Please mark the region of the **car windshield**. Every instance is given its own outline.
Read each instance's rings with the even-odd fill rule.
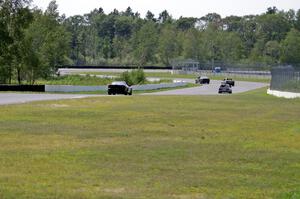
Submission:
[[[112,82],[112,85],[127,85],[126,82],[122,81],[118,82]]]

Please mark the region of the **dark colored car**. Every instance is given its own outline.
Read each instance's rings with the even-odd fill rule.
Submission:
[[[219,94],[222,93],[227,93],[232,94],[232,90],[230,85],[225,83],[226,82],[222,83],[220,87],[218,92]]]
[[[221,73],[222,72],[222,68],[220,67],[215,67],[213,71],[215,73]]]
[[[132,95],[132,89],[131,87],[127,85],[127,83],[123,81],[119,81],[121,82],[113,82],[112,84],[108,85],[108,95],[124,94],[125,95]]]
[[[210,84],[210,79],[208,77],[202,76],[203,77],[198,77],[195,81],[196,84]]]
[[[229,78],[225,78],[224,81],[225,83],[230,85],[231,86],[235,86],[235,81],[233,79]]]

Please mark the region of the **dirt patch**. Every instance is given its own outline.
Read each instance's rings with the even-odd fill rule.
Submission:
[[[71,106],[64,104],[63,104],[51,104],[50,107],[55,108],[66,108]]]
[[[126,191],[125,188],[113,188],[109,189],[104,189],[103,191],[107,193],[117,194],[124,193]]]
[[[201,194],[184,194],[182,195],[172,195],[172,198],[181,199],[206,199],[208,198]]]

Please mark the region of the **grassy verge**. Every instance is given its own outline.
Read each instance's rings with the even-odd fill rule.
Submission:
[[[49,85],[75,85],[88,86],[92,86],[107,85],[113,82],[114,81],[120,81],[120,79],[118,78],[102,78],[96,77],[93,75],[84,76],[76,75],[67,75],[69,76],[54,77],[48,80],[39,80],[35,83],[38,84],[44,85],[42,84]],[[146,81],[144,84],[152,84],[167,83],[172,82],[169,80],[161,80],[163,81],[153,82]]]
[[[191,74],[180,74],[162,73],[151,73],[147,72],[145,73],[147,77],[167,78],[183,78],[196,79],[197,75]],[[237,81],[244,81],[257,82],[268,83],[270,82],[270,78],[258,78],[254,76],[248,76],[236,75],[231,77]],[[85,73],[81,73],[83,74],[100,75],[107,75],[118,76],[122,73],[104,72],[89,72]],[[222,75],[211,75],[213,76],[208,76],[213,80],[222,80],[228,76]]]
[[[80,199],[107,198],[113,199],[128,198],[276,198],[291,198],[299,193],[300,175],[299,157],[300,153],[300,100],[285,100],[267,96],[265,89],[231,96],[146,96],[96,98],[42,102],[18,105],[0,106],[0,199],[51,198]]]
[[[134,91],[134,94],[139,94],[148,93],[152,93],[165,91],[174,90],[188,88],[196,87],[200,86],[200,85],[188,83],[186,86],[182,86],[173,88],[165,88],[152,90],[144,91]]]
[[[75,85],[90,86],[103,85],[107,85],[111,83],[115,79],[107,78],[99,78],[92,76],[85,76],[75,75],[72,75],[68,76],[54,77],[48,80],[39,80],[38,79],[37,84],[54,85]]]

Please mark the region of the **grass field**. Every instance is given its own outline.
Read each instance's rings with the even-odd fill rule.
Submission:
[[[9,106],[0,106],[0,199],[48,199],[52,198],[81,199],[90,198],[94,199],[169,198],[179,199],[204,198],[300,198],[300,100],[288,100],[267,96],[265,88],[252,92],[230,96],[153,96],[109,97],[42,102]]]

